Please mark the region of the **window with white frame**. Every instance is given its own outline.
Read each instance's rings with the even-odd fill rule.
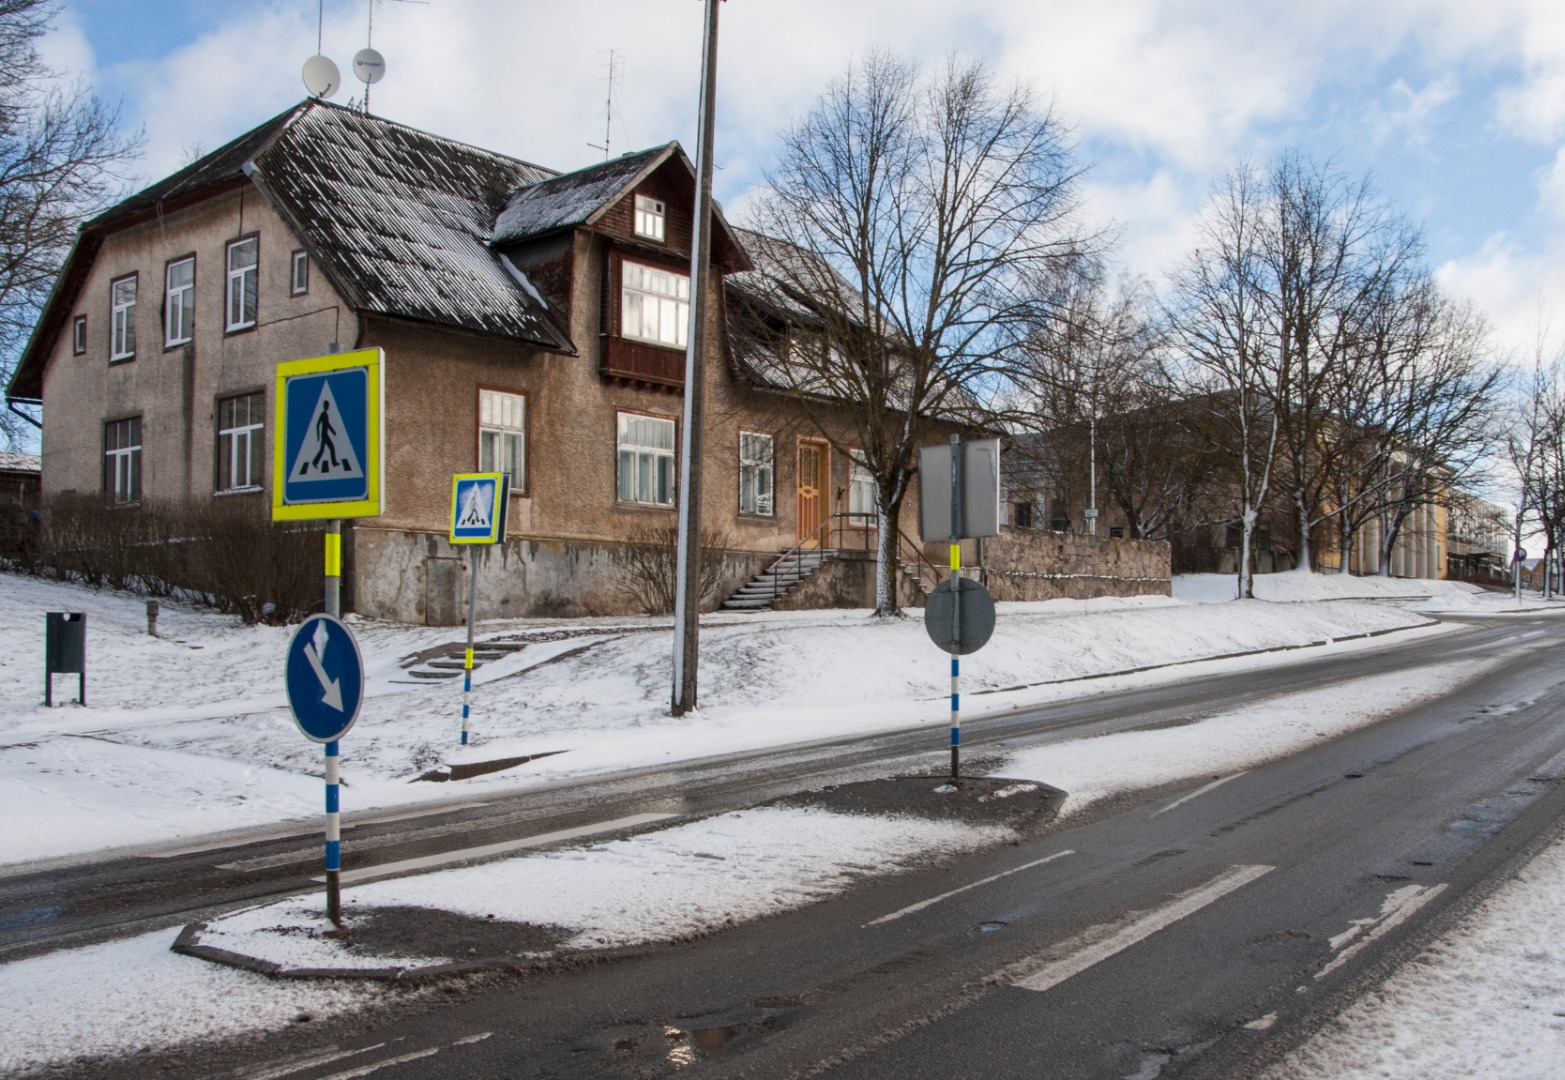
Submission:
[[[627,413],[618,413],[618,499],[622,502],[673,507],[675,499],[674,476],[675,422],[670,419]]]
[[[296,296],[308,293],[309,285],[309,260],[307,252],[303,250],[297,250],[292,253],[290,268],[290,294]]]
[[[136,349],[135,332],[135,313],[137,290],[137,278],[134,275],[111,282],[111,362],[134,357]]]
[[[140,416],[105,423],[104,432],[105,460],[104,469],[104,492],[116,504],[139,502],[141,491],[141,421]]]
[[[219,492],[257,490],[261,487],[265,396],[257,392],[220,399],[218,405],[217,488]]]
[[[741,513],[772,516],[774,512],[774,445],[772,436],[764,434],[740,432],[740,464],[739,509]]]
[[[87,349],[87,315],[79,315],[74,318],[72,334],[72,350],[74,355],[80,355],[85,353]]]
[[[851,525],[868,528],[877,525],[878,503],[878,493],[874,477],[868,467],[865,452],[858,450],[850,450],[848,455],[850,464],[848,503],[849,521]]]
[[[247,329],[256,325],[258,278],[258,239],[252,236],[231,242],[227,246],[226,316],[225,329],[230,332]]]
[[[166,288],[164,312],[165,320],[165,347],[171,347],[191,341],[193,336],[195,258],[189,257],[169,262],[166,267]]]
[[[512,491],[518,493],[525,489],[526,399],[523,395],[490,390],[479,390],[479,471],[505,473],[509,478]]]
[[[665,238],[665,226],[666,214],[665,205],[662,201],[636,194],[634,201],[634,231],[636,235],[662,242]]]
[[[622,285],[622,334],[626,338],[683,349],[686,345],[689,314],[689,276],[627,261],[623,264]]]

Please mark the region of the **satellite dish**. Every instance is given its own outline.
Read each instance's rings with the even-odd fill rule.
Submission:
[[[338,67],[331,59],[321,54],[316,54],[308,59],[303,66],[302,77],[307,90],[312,97],[321,98],[331,98],[340,86],[341,79]]]
[[[353,71],[356,77],[367,85],[378,82],[383,76],[385,72],[385,62],[382,54],[372,48],[365,48],[356,53],[353,59]]]

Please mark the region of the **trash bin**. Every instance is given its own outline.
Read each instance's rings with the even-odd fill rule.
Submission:
[[[58,673],[77,673],[79,677],[79,703],[85,706],[85,614],[77,612],[48,612],[46,616],[46,695],[45,704],[52,707],[52,677]]]

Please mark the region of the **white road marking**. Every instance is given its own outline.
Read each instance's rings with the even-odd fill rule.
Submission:
[[[1117,922],[1092,927],[1046,951],[1009,966],[991,977],[991,981],[1008,982],[1019,988],[1040,992],[1046,991],[1130,947],[1272,871],[1274,867],[1263,865],[1237,865],[1207,883],[1182,894],[1163,906],[1148,912],[1134,912]]]
[[[235,1076],[240,1080],[273,1080],[311,1068],[383,1048],[386,1044],[380,1043],[353,1050],[343,1051],[335,1049],[304,1054],[281,1062],[269,1063],[237,1070]]]
[[[1316,981],[1323,978],[1335,971],[1368,946],[1406,921],[1448,887],[1442,883],[1431,886],[1408,885],[1389,894],[1384,901],[1379,915],[1368,919],[1355,920],[1348,930],[1330,939],[1331,949],[1338,954],[1315,975]]]
[[[922,910],[949,898],[1009,876],[1075,853],[1074,850],[1065,850],[971,883],[919,902],[864,924],[864,928],[891,922]]]
[[[492,844],[456,850],[436,855],[376,865],[355,870],[343,870],[339,878],[343,884],[406,873],[431,867],[472,860],[572,839],[604,833],[676,817],[674,813],[643,813],[596,824],[583,826]],[[325,882],[322,876],[312,879],[317,882]]]
[[[1220,778],[1170,803],[1149,816],[1155,817],[1167,812],[1216,788],[1230,781],[1246,774],[1250,770],[1244,770],[1229,776]]]
[[[485,1032],[459,1039],[452,1043],[452,1047],[471,1044],[483,1041],[493,1036],[493,1032]]]
[[[322,830],[318,825],[307,828],[281,830],[242,838],[208,842],[144,854],[144,858],[165,859],[253,845],[259,843],[319,835]],[[355,815],[354,819],[343,823],[344,830],[369,825],[390,823],[486,806],[488,802],[478,801],[365,816]],[[219,865],[223,869],[250,869],[238,863]]]
[[[438,1053],[440,1048],[436,1047],[386,1059],[353,1069],[320,1078],[320,1080],[349,1080],[367,1075],[386,1067],[432,1056]]]

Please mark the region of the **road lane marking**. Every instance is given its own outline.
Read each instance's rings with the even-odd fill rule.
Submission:
[[[244,838],[206,842],[143,854],[143,858],[166,859],[243,847],[277,840],[303,838],[320,834],[320,826],[310,828],[282,830]],[[424,808],[408,811],[394,811],[379,815],[359,816],[342,824],[344,830],[367,825],[383,824],[488,806],[488,802],[467,802],[459,804]],[[221,869],[249,869],[236,863],[217,867]]]
[[[383,1068],[429,1057],[439,1053],[440,1048],[436,1047],[386,1059],[359,1067],[320,1078],[320,1080],[349,1080],[371,1074]]]
[[[1244,770],[1229,776],[1220,778],[1172,802],[1149,816],[1154,817],[1161,815],[1230,781],[1246,774],[1250,770]]]
[[[1379,915],[1366,919],[1354,920],[1349,929],[1329,940],[1330,947],[1337,955],[1314,976],[1318,981],[1335,971],[1374,942],[1405,922],[1446,889],[1448,884],[1442,883],[1431,886],[1410,885],[1392,892],[1385,898]]]
[[[421,869],[477,859],[603,833],[669,819],[679,815],[671,813],[643,813],[605,822],[562,830],[504,842],[456,850],[435,855],[342,871],[340,877],[342,884],[405,873]],[[324,883],[324,876],[312,879]]]
[[[967,891],[993,882],[1009,876],[1075,853],[1074,850],[1065,850],[1017,867],[982,879],[919,902],[866,923],[863,928],[888,923],[925,909],[938,903]]]
[[[379,1043],[357,1049],[344,1051],[334,1048],[300,1055],[282,1062],[274,1062],[237,1070],[234,1074],[237,1080],[275,1080],[304,1070],[384,1048],[387,1043]]]
[[[1236,865],[1208,882],[1180,895],[1170,902],[1149,912],[1133,912],[1117,922],[1094,926],[1046,951],[1008,966],[991,977],[991,981],[1003,981],[1022,989],[1043,992],[1104,961],[1272,871],[1274,867],[1263,865]]]

